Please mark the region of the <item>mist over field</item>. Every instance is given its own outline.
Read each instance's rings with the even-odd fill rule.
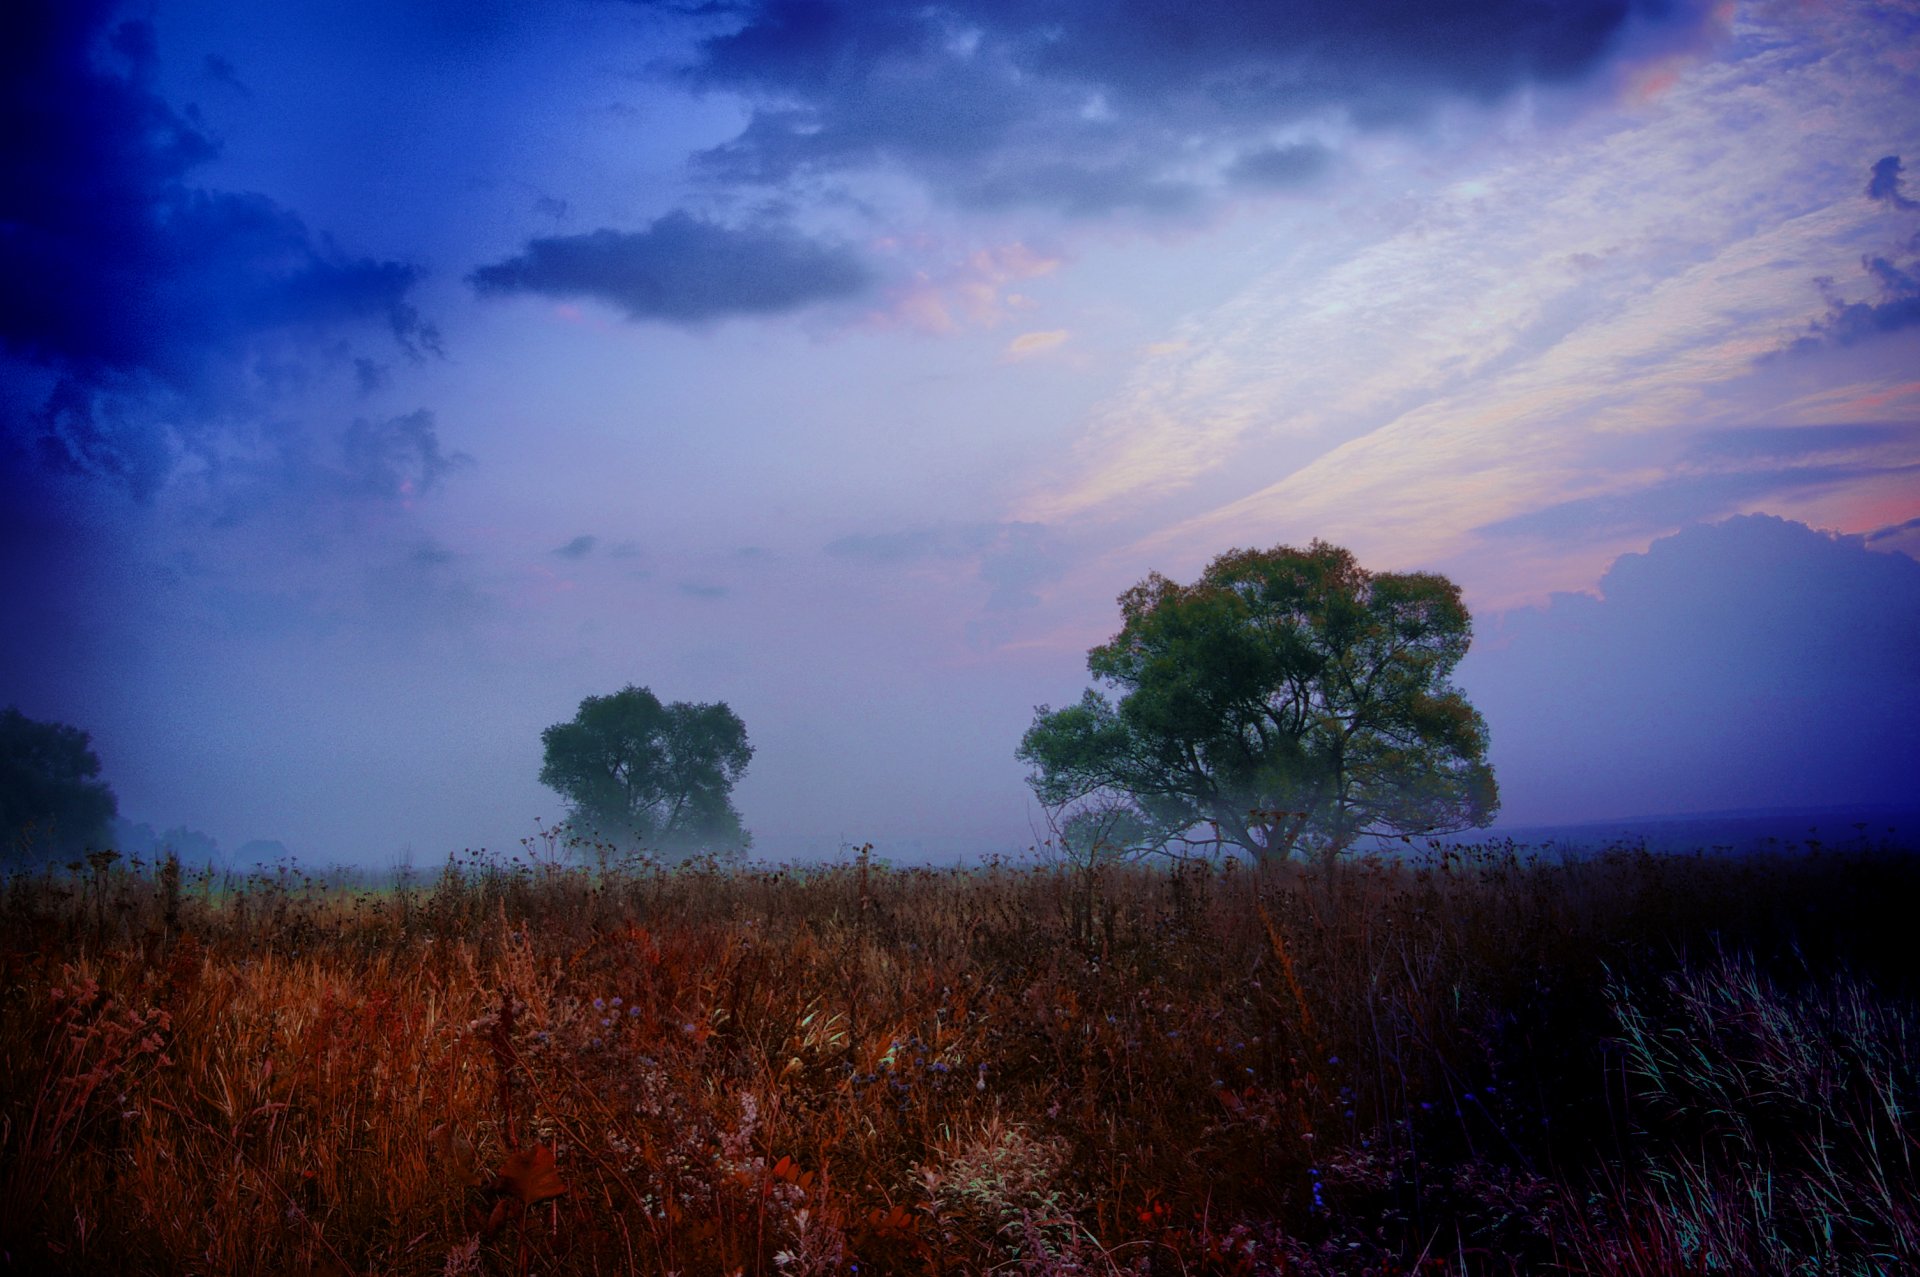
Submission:
[[[1223,551],[1331,541],[1374,572],[1439,571],[1463,588],[1476,638],[1456,682],[1486,719],[1504,829],[1733,810],[1901,806],[1920,758],[1915,471],[1920,455],[1912,6],[1573,4],[1490,19],[1381,1],[1284,24],[1239,5],[1109,16],[1071,3],[1044,22],[987,6],[566,4],[538,11],[87,3],[10,15],[0,164],[0,588],[16,620],[0,629],[0,703],[87,732],[125,821],[239,863],[277,854],[380,868],[473,847],[509,853],[570,809],[541,776],[541,732],[626,685],[737,713],[754,752],[732,795],[758,857],[817,859],[869,842],[904,862],[1022,851],[1046,825],[1014,753],[1036,710],[1080,696],[1087,652],[1118,630],[1117,596],[1155,571],[1186,582]]]

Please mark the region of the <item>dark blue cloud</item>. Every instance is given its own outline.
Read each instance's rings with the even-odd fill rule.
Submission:
[[[860,294],[873,280],[868,266],[850,249],[817,243],[783,228],[764,226],[733,228],[675,211],[637,233],[604,229],[577,235],[533,239],[518,256],[475,270],[468,279],[481,294],[529,293],[556,298],[591,298],[616,306],[631,318],[694,324],[739,315],[779,313]]]
[[[0,426],[47,462],[149,491],[164,479],[175,453],[234,411],[234,384],[261,339],[285,338],[311,345],[355,327],[375,326],[415,355],[437,348],[437,336],[409,301],[419,272],[405,263],[353,257],[313,234],[297,215],[262,195],[200,189],[188,180],[218,149],[194,115],[170,107],[153,88],[157,55],[152,27],[141,21],[113,22],[114,6],[97,0],[30,0],[7,7],[0,21],[0,366],[49,384],[37,411],[13,411]]]
[[[1545,608],[1522,610],[1483,631],[1459,678],[1490,723],[1493,757],[1512,819],[1583,818],[1736,808],[1911,801],[1920,765],[1920,665],[1913,640],[1920,631],[1920,563],[1903,554],[1870,550],[1863,538],[1832,535],[1772,516],[1754,515],[1687,529],[1617,560],[1600,582],[1600,597],[1561,595]]]
[[[1814,281],[1827,300],[1827,313],[1808,324],[1806,332],[1765,358],[1807,354],[1824,348],[1850,346],[1920,325],[1920,259],[1900,264],[1892,253],[1864,255],[1860,262],[1870,298],[1848,301],[1829,277]],[[1902,210],[1920,209],[1920,203],[1907,199],[1901,191],[1901,164],[1898,156],[1887,156],[1874,164],[1865,193],[1868,198]],[[1915,235],[1905,247],[1910,251],[1920,250],[1920,235]]]
[[[1909,210],[1920,208],[1920,203],[1907,198],[1902,191],[1902,178],[1903,168],[1901,158],[1895,154],[1880,158],[1874,165],[1865,192],[1869,199],[1887,203],[1898,209]]]
[[[1900,523],[1886,526],[1865,534],[1864,540],[1869,544],[1897,540],[1913,533],[1920,532],[1920,516]]]
[[[440,443],[434,414],[425,409],[380,421],[356,419],[346,431],[342,439],[343,466],[340,472],[345,496],[385,501],[409,499],[435,491],[449,475],[472,462],[464,452],[445,453]]]
[[[0,634],[0,671],[22,696],[60,708],[138,696],[160,635],[190,632],[210,617],[324,634],[357,608],[391,632],[463,623],[478,607],[452,562],[411,555],[422,539],[407,508],[468,460],[445,446],[431,412],[334,414],[321,405],[378,392],[388,380],[387,358],[434,355],[439,337],[413,305],[422,273],[412,264],[352,254],[265,194],[208,188],[203,175],[220,147],[198,113],[162,97],[155,30],[108,0],[24,0],[0,7],[0,513],[0,601],[35,620]],[[240,68],[217,57],[190,65],[184,79],[228,98],[243,92]]]
[[[1804,353],[1832,346],[1850,346],[1920,324],[1920,262],[1910,262],[1904,268],[1885,256],[1869,255],[1862,259],[1862,268],[1876,296],[1871,300],[1848,301],[1837,293],[1829,280],[1818,281],[1828,296],[1828,312],[1810,324],[1808,332],[1787,345],[1787,353]]]
[[[1303,185],[1324,174],[1331,167],[1332,153],[1323,147],[1310,144],[1297,145],[1262,147],[1243,153],[1227,168],[1227,177],[1239,185],[1252,188],[1285,188]]]
[[[598,538],[590,534],[580,534],[551,552],[556,556],[576,560],[583,559],[590,555],[598,544]]]
[[[1684,0],[1315,0],[1281,6],[1265,0],[1220,0],[1216,3],[963,0],[931,7],[908,0],[752,0],[720,8],[731,24],[705,41],[690,74],[696,84],[745,94],[757,110],[740,136],[703,157],[707,172],[729,181],[778,182],[810,173],[888,163],[905,164],[951,195],[968,198],[985,170],[993,197],[1086,214],[1126,208],[1173,212],[1198,202],[1198,187],[1178,199],[1158,187],[1182,184],[1169,167],[1201,135],[1241,153],[1227,164],[1235,180],[1284,184],[1310,176],[1312,156],[1272,144],[1271,129],[1331,112],[1369,126],[1409,121],[1445,100],[1491,101],[1525,85],[1574,81],[1595,72],[1636,35],[1657,42],[1689,38],[1703,27],[1709,6]]]

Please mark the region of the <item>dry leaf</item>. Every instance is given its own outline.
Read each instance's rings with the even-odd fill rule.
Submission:
[[[498,1172],[499,1186],[527,1206],[565,1194],[568,1190],[558,1171],[554,1155],[551,1150],[541,1144],[510,1152]]]

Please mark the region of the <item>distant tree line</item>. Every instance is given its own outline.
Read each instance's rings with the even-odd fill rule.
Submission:
[[[1483,719],[1449,679],[1471,642],[1471,620],[1455,583],[1435,573],[1370,573],[1344,549],[1317,540],[1303,550],[1287,546],[1223,553],[1189,586],[1154,573],[1120,596],[1120,633],[1088,653],[1088,669],[1103,686],[1058,710],[1042,704],[1016,751],[1059,843],[1082,861],[1154,853],[1215,855],[1233,849],[1261,860],[1339,856],[1364,838],[1426,835],[1487,825],[1500,807]],[[648,687],[629,685],[614,693],[584,697],[572,719],[545,728],[540,780],[569,804],[563,832],[574,845],[646,850],[672,858],[740,852],[752,844],[731,793],[755,754],[742,721],[725,703],[662,702]],[[115,832],[116,804],[85,731],[7,710],[0,718],[0,825],[10,862],[58,859],[104,845]],[[123,838],[155,839],[146,827],[126,827]]]

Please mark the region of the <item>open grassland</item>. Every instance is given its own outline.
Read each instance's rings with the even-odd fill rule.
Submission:
[[[281,873],[220,892],[173,867],[108,864],[6,883],[0,920],[0,1267],[35,1273],[1502,1273],[1876,1273],[1920,1270],[1915,1106],[1920,1100],[1920,1019],[1915,1010],[1920,859],[1888,849],[1746,857],[1613,854],[1567,863],[1496,847],[1330,867],[1061,868],[588,871],[466,862],[400,890],[354,892]]]

